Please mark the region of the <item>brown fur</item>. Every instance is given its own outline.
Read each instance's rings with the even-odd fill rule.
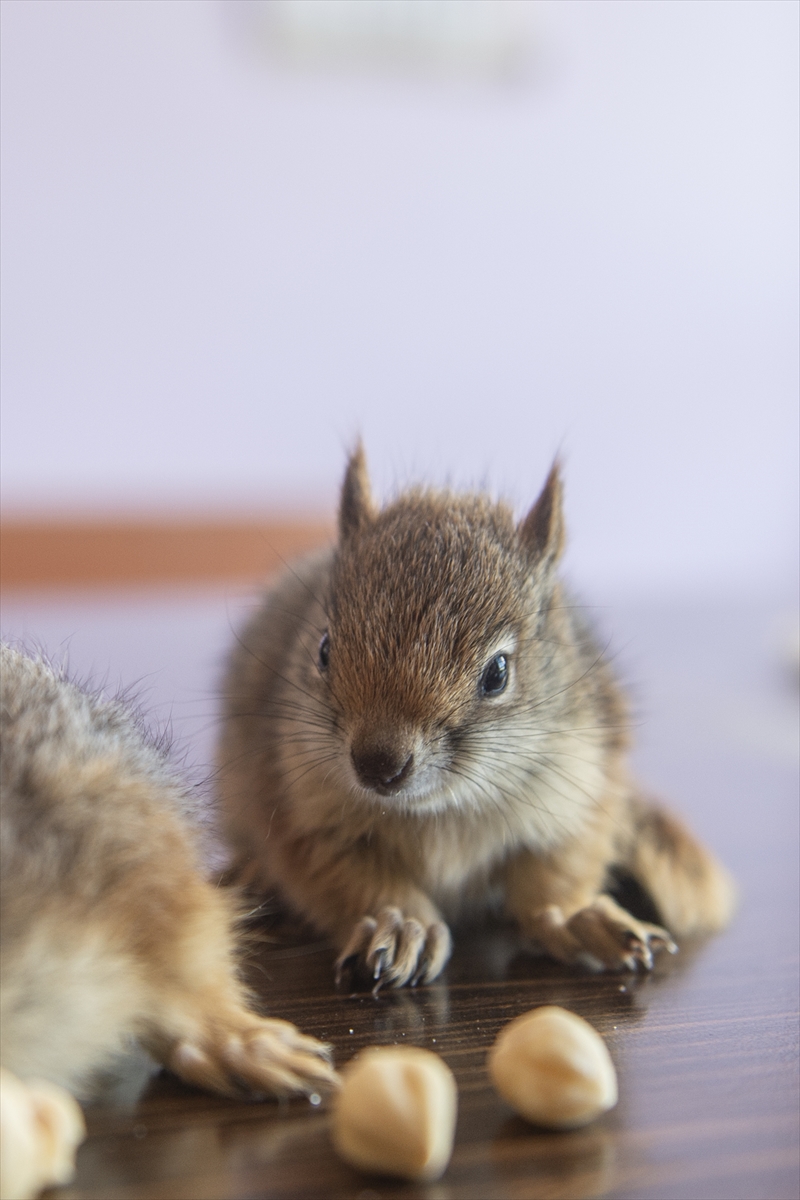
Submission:
[[[719,928],[729,916],[733,896],[726,874],[675,819],[644,804],[626,773],[626,706],[609,666],[554,572],[564,543],[560,478],[554,467],[536,504],[517,527],[508,508],[485,497],[413,490],[379,512],[372,501],[361,448],[350,459],[343,487],[336,549],[300,563],[275,586],[241,635],[225,680],[225,718],[219,761],[223,814],[241,877],[261,890],[276,890],[341,945],[340,965],[355,958],[382,984],[435,978],[449,955],[448,920],[470,909],[499,904],[557,958],[613,968],[651,965],[654,950],[675,948],[666,930],[634,920],[605,893],[612,870],[629,870],[649,892],[675,935]],[[509,669],[505,691],[482,695],[483,673],[501,652]]]
[[[2,764],[1,1021],[0,1055],[3,1067],[23,1079],[42,1077],[80,1096],[91,1093],[94,1077],[136,1038],[161,1062],[192,1083],[237,1096],[244,1089],[268,1095],[310,1092],[336,1082],[325,1047],[283,1021],[264,1019],[253,1012],[235,967],[234,910],[228,897],[204,879],[189,815],[189,794],[158,749],[121,705],[100,700],[67,681],[42,662],[2,645]]]

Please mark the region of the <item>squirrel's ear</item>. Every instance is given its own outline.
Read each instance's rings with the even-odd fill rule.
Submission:
[[[345,540],[371,523],[376,514],[372,496],[363,447],[360,439],[349,459],[341,492],[339,515],[339,529],[340,537]]]
[[[562,503],[562,488],[559,465],[556,460],[551,469],[541,494],[518,528],[520,540],[532,563],[550,568],[558,561],[564,548],[565,536]]]

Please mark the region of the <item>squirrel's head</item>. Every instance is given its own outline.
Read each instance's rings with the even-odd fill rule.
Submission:
[[[554,465],[536,503],[517,525],[509,508],[484,496],[413,490],[381,510],[372,501],[364,452],[359,446],[350,458],[341,493],[339,536],[327,599],[328,626],[319,643],[317,667],[346,742],[353,785],[373,795],[394,796],[422,808],[443,802],[479,733],[488,741],[510,715],[528,706],[543,666],[541,648],[533,652],[553,595],[555,570],[564,542],[560,477]]]

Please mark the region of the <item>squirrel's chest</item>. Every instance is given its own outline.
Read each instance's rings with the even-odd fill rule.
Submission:
[[[462,908],[469,895],[484,897],[493,877],[506,854],[506,849],[501,838],[494,836],[494,830],[480,828],[465,820],[448,821],[441,819],[426,823],[395,847],[405,869],[426,892],[447,908]]]

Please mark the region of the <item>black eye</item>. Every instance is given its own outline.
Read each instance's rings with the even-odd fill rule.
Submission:
[[[508,682],[508,661],[506,655],[498,654],[486,666],[480,680],[480,691],[485,696],[496,696],[503,692]]]
[[[327,630],[323,635],[319,644],[318,653],[318,663],[320,671],[324,671],[328,668],[330,655],[330,639]]]

